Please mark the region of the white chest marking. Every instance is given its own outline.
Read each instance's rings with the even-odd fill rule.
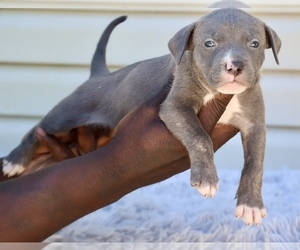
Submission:
[[[204,98],[203,104],[206,105],[206,103],[213,99],[215,95],[216,94],[210,93],[208,93]]]
[[[234,114],[242,113],[241,105],[240,104],[236,95],[234,95],[226,108],[225,112],[223,114],[219,120],[218,123],[227,124],[229,124],[230,120],[233,118]]]

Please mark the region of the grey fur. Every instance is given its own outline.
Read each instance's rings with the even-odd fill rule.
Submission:
[[[133,64],[113,73],[109,73],[105,65],[104,54],[99,52],[99,57],[95,55],[93,61],[97,60],[101,63],[92,70],[91,78],[83,84],[51,110],[38,125],[49,133],[53,134],[84,125],[93,125],[115,127],[123,116],[148,99],[156,95],[167,82],[173,81],[172,89],[161,107],[159,115],[169,129],[182,143],[186,148],[189,154],[191,165],[191,185],[199,188],[200,193],[206,196],[213,196],[218,186],[218,178],[213,160],[213,151],[211,139],[198,121],[197,114],[208,99],[219,93],[225,87],[223,78],[235,76],[235,79],[243,79],[242,85],[236,85],[246,87],[243,92],[235,94],[234,100],[238,105],[228,109],[220,120],[221,123],[231,124],[240,129],[244,149],[245,161],[237,194],[237,205],[247,206],[254,210],[264,208],[261,194],[265,140],[265,123],[263,98],[259,84],[260,69],[264,60],[264,49],[272,48],[276,62],[281,43],[276,33],[261,21],[239,9],[227,8],[213,11],[196,22],[180,30],[169,42],[171,54]],[[37,144],[33,128],[18,147],[5,159],[9,162],[27,165]],[[214,47],[208,47],[204,45],[206,41],[214,42]],[[258,48],[252,47],[256,40],[260,43]],[[97,68],[102,68],[102,74],[98,74]],[[257,222],[254,218],[250,223]],[[99,46],[106,47],[103,43]]]
[[[221,0],[223,1],[219,1],[214,3],[209,6],[209,8],[249,8],[249,6],[242,2],[235,0]]]

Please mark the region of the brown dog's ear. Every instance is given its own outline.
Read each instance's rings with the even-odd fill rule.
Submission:
[[[169,49],[171,53],[175,59],[176,64],[179,65],[180,62],[182,58],[184,52],[187,48],[188,42],[195,27],[195,23],[192,23],[192,24],[185,27],[176,33],[171,39],[168,44]]]
[[[265,26],[266,35],[267,41],[267,48],[272,48],[273,54],[276,62],[279,66],[278,54],[281,47],[281,40],[278,36],[275,31],[266,25]]]

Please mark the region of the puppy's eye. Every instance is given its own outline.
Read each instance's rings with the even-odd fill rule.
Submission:
[[[215,47],[215,42],[211,40],[209,40],[204,43],[205,47],[209,48],[214,47]]]
[[[259,43],[259,42],[255,40],[250,43],[250,47],[254,48],[258,48],[260,44]]]

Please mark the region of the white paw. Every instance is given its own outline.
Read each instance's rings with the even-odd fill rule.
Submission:
[[[266,217],[267,215],[266,209],[265,208],[261,209],[257,207],[250,207],[246,205],[240,205],[236,207],[236,209],[235,214],[237,219],[241,218],[247,225],[257,224],[255,225],[260,225],[262,221],[262,219]]]
[[[218,183],[216,186],[210,185],[206,183],[201,183],[200,186],[198,186],[196,187],[200,194],[206,198],[209,197],[214,198],[215,195],[218,189]]]
[[[8,160],[3,160],[3,170],[2,168],[4,175],[7,175],[9,177],[16,175],[18,175],[22,173],[25,169],[23,166],[23,165],[18,164],[14,164],[10,162],[6,161]]]

